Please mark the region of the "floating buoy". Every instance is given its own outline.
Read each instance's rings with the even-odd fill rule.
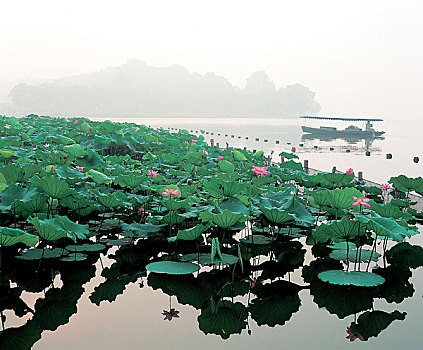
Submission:
[[[371,154],[370,151],[366,151],[365,155],[368,156],[372,155]]]
[[[350,150],[348,149],[347,148],[346,153],[350,153]]]
[[[330,147],[330,151],[333,151],[335,149],[332,147]]]
[[[212,133],[211,131],[211,135],[214,135],[213,131]]]
[[[218,136],[220,136],[220,133],[218,133]]]
[[[419,161],[419,157],[414,157],[413,159],[414,163],[418,163]]]
[[[242,138],[240,137],[242,136],[238,136],[238,139]]]
[[[245,139],[248,140],[248,136],[246,136]]]
[[[299,146],[302,147],[305,145],[302,143],[300,143]]]
[[[313,146],[314,149],[318,149],[318,146]]]
[[[255,141],[259,141],[259,138],[256,138]]]
[[[234,138],[234,135],[231,135],[231,138]]]
[[[228,137],[228,134],[225,134],[225,137]]]
[[[268,142],[267,138],[266,140],[265,138],[264,142]]]
[[[253,149],[253,154],[257,152],[255,151],[257,150]]]
[[[287,145],[291,145],[291,142],[287,142]]]
[[[279,144],[279,140],[276,140],[275,143],[278,144]]]
[[[393,154],[390,153],[386,154],[386,159],[392,159],[392,155]]]

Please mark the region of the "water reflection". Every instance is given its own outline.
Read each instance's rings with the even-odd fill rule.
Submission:
[[[415,294],[414,286],[409,280],[412,275],[410,265],[414,268],[423,264],[421,259],[410,264],[404,260],[395,262],[388,266],[380,266],[372,270],[386,279],[385,284],[375,287],[340,286],[326,283],[317,278],[318,273],[331,269],[343,269],[343,263],[329,258],[331,250],[322,244],[313,244],[311,251],[313,258],[307,262],[305,258],[307,249],[306,240],[307,231],[296,231],[289,234],[279,234],[271,244],[250,244],[243,248],[251,259],[244,259],[242,267],[239,263],[228,265],[215,264],[204,267],[196,274],[174,275],[151,273],[146,277],[145,265],[164,254],[171,256],[193,252],[190,244],[178,247],[178,253],[162,239],[141,239],[116,243],[116,233],[109,234],[110,242],[118,244],[118,249],[108,246],[103,251],[87,252],[89,258],[85,261],[63,262],[56,258],[28,261],[15,259],[18,249],[2,247],[0,309],[4,331],[0,335],[0,348],[6,350],[30,349],[40,339],[43,332],[47,330],[54,331],[59,327],[69,322],[70,317],[77,312],[77,304],[84,292],[84,285],[96,275],[96,263],[103,257],[113,264],[105,268],[97,264],[105,280],[95,287],[88,300],[99,307],[103,301],[114,302],[119,294],[123,293],[127,285],[138,283],[140,288],[148,286],[169,296],[170,300],[169,310],[160,309],[165,321],[180,317],[179,311],[172,307],[172,297],[180,304],[187,305],[200,311],[197,321],[199,330],[205,334],[214,334],[226,339],[245,330],[250,334],[250,322],[254,321],[257,325],[273,327],[286,325],[293,315],[301,310],[300,290],[308,289],[316,305],[341,319],[353,315],[354,319],[346,330],[346,340],[366,341],[372,337],[376,337],[394,322],[404,320],[407,314],[400,309],[390,312],[376,309],[375,299],[383,299],[389,303],[399,303]],[[33,308],[27,305],[22,297],[24,292],[41,293]],[[301,271],[303,282],[295,283],[289,280],[293,271]],[[18,327],[7,327],[9,318],[27,319]],[[234,254],[237,248],[226,243],[225,252]],[[60,276],[61,286],[54,279]],[[206,254],[204,246],[201,253]]]

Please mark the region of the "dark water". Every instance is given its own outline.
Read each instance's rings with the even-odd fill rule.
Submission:
[[[84,263],[78,268],[87,272],[86,280],[80,279],[84,290],[77,300],[77,312],[71,314],[70,319],[54,331],[43,331],[41,340],[34,345],[34,349],[42,350],[59,349],[192,349],[196,348],[209,349],[223,348],[232,349],[248,349],[263,347],[270,349],[344,349],[348,348],[377,349],[421,349],[421,325],[423,321],[423,268],[414,269],[410,281],[413,286],[412,296],[399,303],[389,303],[383,298],[373,298],[373,309],[389,312],[396,310],[407,313],[405,320],[396,320],[377,336],[363,342],[358,339],[350,343],[346,338],[346,330],[356,318],[354,314],[342,317],[329,313],[324,304],[315,302],[315,297],[307,287],[299,291],[300,306],[283,326],[259,326],[252,318],[248,318],[249,335],[245,326],[241,334],[234,334],[225,340],[216,335],[205,335],[199,328],[198,317],[202,311],[192,306],[178,303],[174,295],[171,299],[171,307],[179,311],[179,319],[163,320],[162,312],[169,309],[169,296],[161,290],[153,290],[146,276],[136,278],[136,264],[129,263],[120,269],[134,278],[126,284],[123,294],[118,295],[113,302],[103,301],[97,306],[89,298],[95,288],[106,280],[100,273],[106,268],[123,262],[117,247],[108,249],[107,254],[93,255],[95,270],[89,271],[89,265]],[[270,153],[274,149],[275,161],[280,150],[290,150],[292,145],[296,146],[301,160],[308,159],[311,167],[329,171],[334,166],[341,170],[351,167],[358,171],[362,170],[367,178],[384,183],[391,177],[402,173],[411,176],[423,175],[421,163],[413,163],[412,156],[418,156],[422,159],[421,147],[422,143],[416,130],[411,129],[408,134],[398,126],[386,124],[381,128],[387,131],[384,140],[376,140],[366,148],[363,140],[353,144],[342,139],[329,142],[314,140],[302,140],[298,121],[281,121],[263,120],[252,125],[249,120],[183,120],[152,120],[136,120],[152,126],[166,126],[197,130],[202,129],[215,133],[221,132],[222,136],[206,135],[222,145],[227,141],[232,146],[245,146]],[[20,326],[30,319],[30,314],[20,319],[8,312],[6,327]],[[300,286],[307,286],[301,275],[301,268],[296,268],[289,276],[290,281]],[[25,293],[22,299],[33,308],[36,299],[45,293]],[[69,288],[69,282],[64,281],[57,275],[54,280],[55,288]],[[423,240],[420,234],[409,239],[411,244],[422,245]],[[149,251],[135,250],[129,254],[148,257]],[[235,297],[234,301],[247,305],[248,300],[246,296]],[[329,302],[338,309],[343,310],[340,300],[334,299]],[[305,256],[305,265],[313,259],[309,246]],[[388,151],[393,154],[393,160],[386,160],[385,155]],[[365,157],[365,150],[371,150],[371,157]],[[341,295],[348,295],[348,291],[342,289]],[[30,267],[29,272],[37,269],[35,265]],[[53,312],[50,317],[61,318]],[[199,273],[207,276],[208,270]],[[274,140],[281,140],[277,146]],[[255,137],[261,138],[257,143]],[[265,138],[270,142],[263,142]]]

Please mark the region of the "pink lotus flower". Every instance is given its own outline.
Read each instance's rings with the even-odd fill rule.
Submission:
[[[72,123],[77,124],[79,122],[76,120]]]
[[[4,128],[9,129],[11,129],[11,126],[9,125],[5,125]]]
[[[90,132],[91,130],[92,132],[92,127],[91,126],[88,128]]]
[[[191,143],[197,143],[197,140],[193,139],[192,138]]]
[[[354,170],[351,168],[350,168],[346,170],[346,174],[350,175],[354,173]]]
[[[357,340],[355,339],[360,339],[361,341],[365,341],[364,337],[358,334],[352,333],[350,327],[347,327],[347,332],[348,336],[345,338],[350,340],[350,342]]]
[[[368,208],[369,208],[372,206],[367,203],[368,202],[372,199],[361,197],[358,198],[354,196],[350,196],[356,201],[351,204],[353,206],[355,206],[362,205]]]
[[[265,175],[269,175],[268,170],[267,172],[268,168],[266,167],[253,166],[251,170],[253,172],[257,175],[264,177]]]
[[[164,193],[163,191],[162,194],[164,196],[176,196],[180,195],[180,189],[176,189],[171,188],[167,189],[164,189]]]
[[[214,139],[210,139],[210,142],[214,142]]]
[[[388,183],[384,184],[383,183],[380,187],[381,189],[385,191],[390,189],[391,187],[392,186]]]
[[[86,167],[77,166],[75,168],[80,171],[81,171]]]
[[[296,151],[296,147],[294,145],[291,149],[291,152],[295,152]]]
[[[157,177],[158,173],[158,171],[156,171],[148,170],[147,175],[148,176],[150,176],[154,178],[155,179]]]
[[[39,117],[39,119],[45,119],[45,117],[41,117],[43,116]]]
[[[49,156],[50,160],[52,157],[51,153]]]
[[[219,159],[220,161],[224,159],[224,156],[219,155],[218,157],[218,161]]]
[[[178,311],[173,308],[171,308],[170,311],[163,310],[162,315],[163,315],[166,317],[162,320],[167,320],[171,321],[173,317],[174,318],[179,318],[179,311]]]
[[[67,118],[71,121],[73,120],[73,117],[71,117]]]

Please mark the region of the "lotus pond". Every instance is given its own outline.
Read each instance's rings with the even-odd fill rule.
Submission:
[[[270,348],[281,348],[284,335],[286,348],[299,349],[319,343],[327,348],[344,348],[351,342],[373,348],[397,348],[395,338],[409,348],[420,348],[410,337],[411,324],[421,323],[421,282],[416,278],[423,263],[420,233],[423,215],[414,204],[423,195],[423,178],[402,176],[391,177],[384,189],[357,181],[353,173],[324,173],[308,175],[294,153],[283,152],[285,163],[269,164],[263,153],[240,149],[219,149],[205,142],[203,135],[190,135],[186,129],[176,132],[129,123],[97,122],[83,118],[58,118],[30,115],[24,118],[2,117],[0,128],[0,216],[0,311],[1,315],[0,350],[70,348],[101,349],[176,348],[194,347],[193,341],[205,348],[223,345],[239,348],[255,344],[258,339]]]

